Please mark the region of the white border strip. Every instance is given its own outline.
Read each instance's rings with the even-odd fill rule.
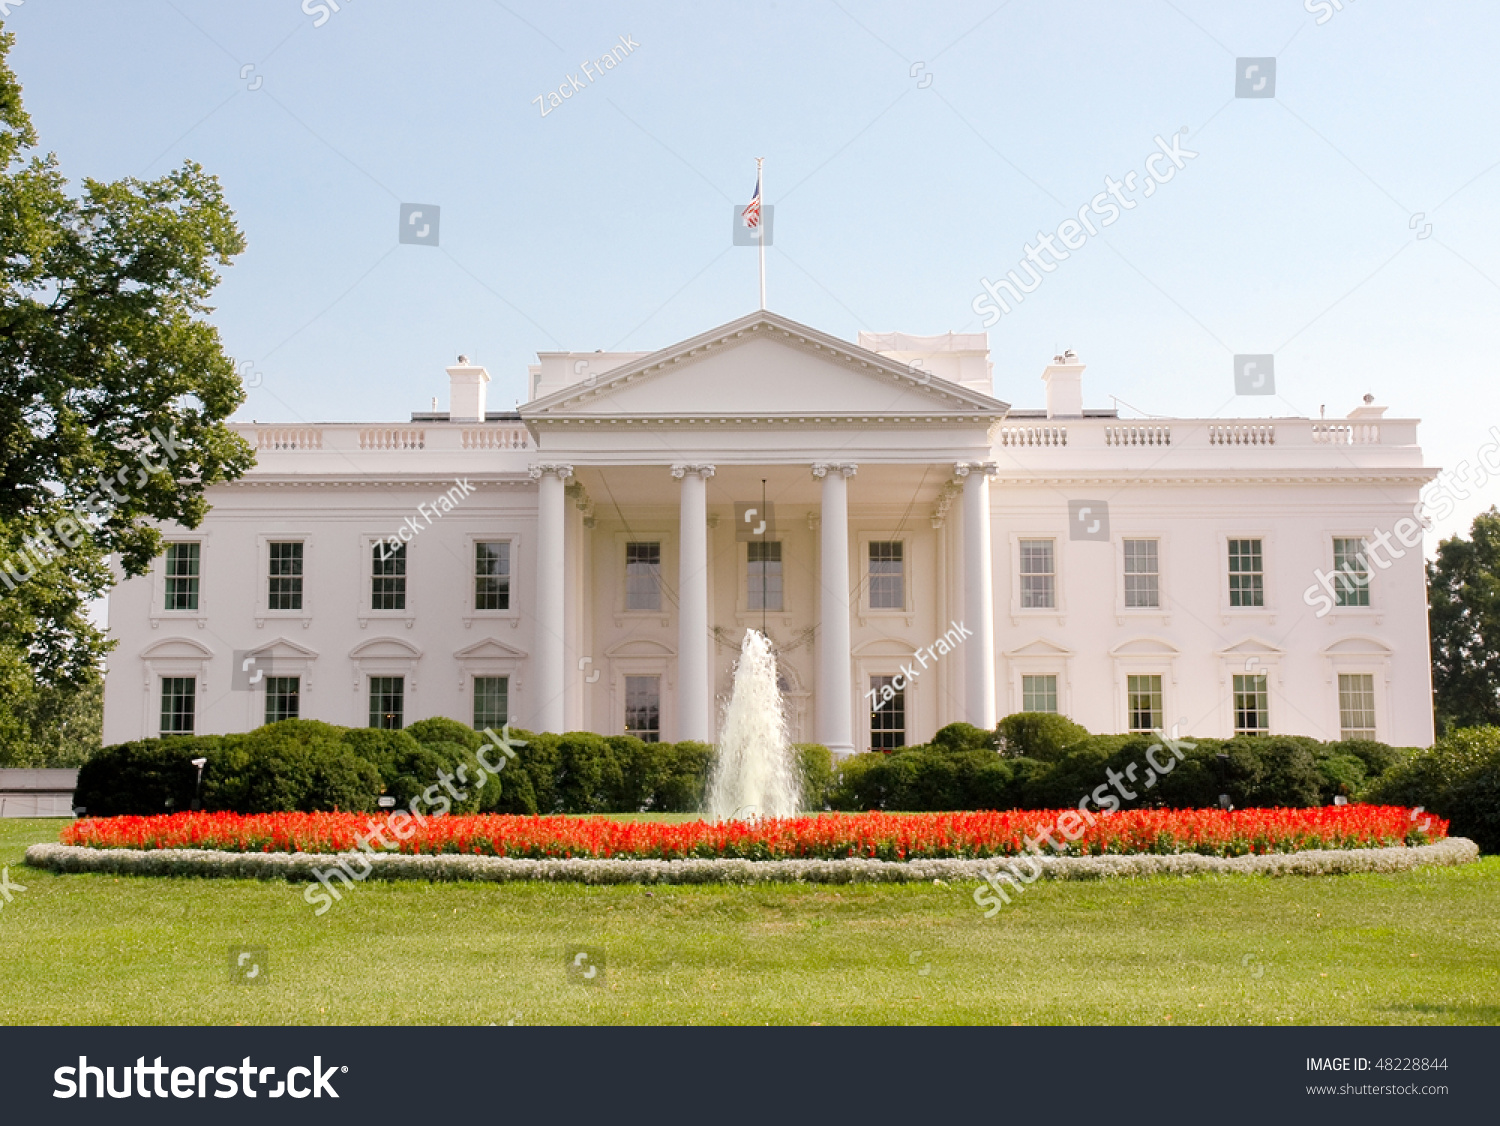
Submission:
[[[389,853],[376,855],[346,854],[371,863],[371,879],[399,880],[510,882],[533,880],[593,884],[887,883],[980,880],[1010,859],[886,861],[866,859],[754,861],[738,859],[647,860],[583,859],[537,860],[450,854],[418,855]],[[1080,880],[1178,875],[1331,875],[1398,872],[1429,865],[1448,866],[1477,861],[1480,849],[1466,838],[1451,838],[1425,846],[1308,851],[1223,858],[1191,854],[1148,854],[1038,858],[1046,878]],[[332,854],[245,853],[183,849],[133,850],[37,844],[26,850],[26,865],[61,873],[315,880],[315,870],[335,867],[340,857]]]

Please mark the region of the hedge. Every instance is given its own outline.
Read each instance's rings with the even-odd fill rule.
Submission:
[[[1225,796],[1235,808],[1295,808],[1331,804],[1336,796],[1359,800],[1371,779],[1412,752],[1369,741],[1325,742],[1298,736],[1237,737],[1229,740],[1185,738],[1179,741],[1180,756],[1147,735],[1094,735],[1063,717],[1040,713],[1019,713],[1002,720],[994,736],[1000,754],[979,750],[954,750],[937,742],[890,752],[857,755],[842,762],[830,798],[831,808],[849,811],[872,809],[912,811],[1072,807],[1087,798],[1095,808],[1212,808]],[[1153,769],[1148,752],[1168,770]]]
[[[1412,807],[1419,806],[1451,821],[1451,834],[1472,839],[1487,853],[1500,853],[1500,727],[1486,726],[1453,730],[1429,749],[1411,754],[1385,774],[1370,788],[1371,800],[1394,801]]]
[[[835,766],[827,748],[812,743],[796,746],[806,809],[919,811],[1071,807],[1084,799],[1123,807],[1202,808],[1218,806],[1222,794],[1237,808],[1306,807],[1365,797],[1433,809],[1492,851],[1500,831],[1494,796],[1500,789],[1500,728],[1452,735],[1430,753],[1363,740],[1324,743],[1298,736],[1238,737],[1226,740],[1187,738],[1173,755],[1148,735],[1092,735],[1068,718],[1048,713],[1019,713],[1003,719],[992,733],[960,722],[940,729],[929,744],[851,757]],[[701,809],[714,749],[704,742],[646,743],[631,736],[510,731],[522,745],[503,771],[477,784],[485,736],[449,719],[432,717],[398,731],[342,728],[310,720],[287,720],[243,735],[174,737],[136,741],[106,748],[81,768],[76,801],[92,815],[151,814],[190,807],[194,792],[193,757],[207,757],[200,795],[204,809],[252,812],[374,809],[380,796],[454,812],[516,813],[694,812]],[[1148,753],[1171,770],[1153,770]],[[487,758],[506,757],[491,746]]]
[[[480,734],[450,719],[422,719],[402,730],[352,729],[309,720],[286,720],[245,734],[149,739],[107,747],[81,768],[75,801],[92,816],[147,815],[190,808],[197,773],[190,760],[206,757],[200,796],[204,810],[248,813],[328,810],[365,811],[375,809],[382,795],[423,812],[544,814],[626,812],[695,812],[701,808],[713,757],[713,746],[699,742],[647,743],[630,736],[605,737],[586,732],[536,733],[510,728],[517,752],[498,774],[483,770],[477,756],[481,748],[490,764],[508,758]],[[796,747],[807,809],[823,810],[836,777],[828,748],[805,743]]]

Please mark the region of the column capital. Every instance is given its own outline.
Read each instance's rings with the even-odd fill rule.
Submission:
[[[811,470],[814,478],[823,479],[831,472],[841,473],[844,478],[851,478],[857,474],[858,468],[857,463],[823,462],[812,464]]]
[[[537,480],[546,475],[554,475],[565,481],[573,475],[574,469],[573,465],[565,463],[533,463],[529,468],[530,479]]]
[[[998,473],[998,463],[991,461],[985,462],[956,462],[954,468],[955,475],[961,479],[967,478],[971,472],[982,472],[986,478],[994,478]]]
[[[690,474],[697,475],[705,480],[714,476],[716,472],[716,466],[711,464],[685,463],[676,463],[671,466],[671,475],[675,478],[680,480]]]

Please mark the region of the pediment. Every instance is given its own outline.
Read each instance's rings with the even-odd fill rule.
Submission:
[[[190,660],[201,661],[211,659],[214,653],[207,646],[195,640],[184,638],[168,638],[156,642],[142,651],[141,657],[148,660]]]
[[[858,658],[876,658],[881,657],[905,660],[911,660],[914,654],[913,645],[890,638],[878,638],[863,643],[851,649],[851,656]]]
[[[252,651],[253,655],[271,660],[316,660],[319,655],[316,651],[301,645],[284,637],[279,637]]]
[[[1148,657],[1176,657],[1180,651],[1169,642],[1156,638],[1137,638],[1119,644],[1110,651],[1113,657],[1141,656]]]
[[[1037,639],[1004,654],[1009,658],[1064,658],[1073,656],[1073,651],[1045,639]]]
[[[454,658],[459,661],[493,661],[506,660],[515,661],[524,659],[527,655],[524,651],[515,648],[493,638],[485,638],[454,653]]]
[[[1281,648],[1256,638],[1251,637],[1218,651],[1218,655],[1225,658],[1259,656],[1267,658],[1283,656],[1284,652]]]
[[[1010,408],[1005,403],[935,375],[899,363],[776,314],[759,312],[612,370],[594,382],[574,384],[521,408],[527,423],[550,423],[587,418],[754,419],[768,425],[815,417],[888,419],[943,416],[977,422],[1001,419]]]
[[[357,661],[384,660],[418,660],[422,655],[422,650],[415,645],[400,639],[392,638],[372,638],[352,648],[349,654],[350,658]]]
[[[1392,656],[1392,650],[1384,643],[1376,639],[1364,637],[1349,637],[1336,642],[1328,646],[1322,651],[1325,656],[1375,657],[1386,658]]]
[[[649,639],[638,638],[624,641],[605,651],[605,656],[612,659],[619,658],[675,658],[676,650],[666,645]]]

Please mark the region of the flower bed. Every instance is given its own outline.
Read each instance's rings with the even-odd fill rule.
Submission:
[[[492,815],[417,819],[402,811],[378,817],[340,813],[294,813],[251,815],[200,813],[79,820],[62,831],[62,844],[98,849],[165,850],[191,849],[236,853],[347,853],[360,848],[356,839],[381,831],[367,846],[376,853],[477,856],[529,860],[870,860],[899,862],[980,859],[1018,855],[1025,849],[1025,837],[1050,829],[1063,852],[1041,845],[1046,856],[1195,855],[1225,858],[1319,850],[1348,850],[1423,845],[1446,838],[1448,822],[1399,807],[1346,806],[1300,809],[1167,811],[1136,810],[1095,817],[1089,825],[1077,811],[1031,811],[908,814],[832,814],[757,823],[690,823],[621,822],[603,818],[502,816]],[[1082,831],[1071,841],[1053,827],[1061,822]]]

